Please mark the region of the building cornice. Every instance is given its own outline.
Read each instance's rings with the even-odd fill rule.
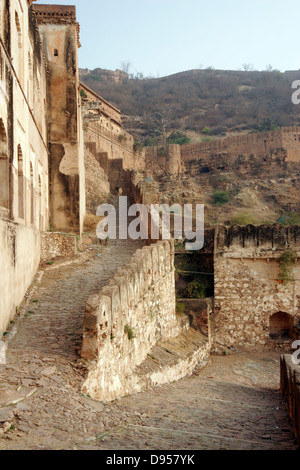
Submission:
[[[79,35],[80,35],[80,26],[76,19],[76,7],[67,5],[54,5],[38,4],[33,7],[38,25],[43,24],[69,25],[74,25],[76,28],[77,39],[78,47],[81,47]],[[35,0],[27,0],[30,1],[37,1]]]

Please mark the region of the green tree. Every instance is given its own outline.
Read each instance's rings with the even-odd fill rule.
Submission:
[[[218,190],[213,193],[213,204],[224,204],[228,202],[229,200],[229,196],[227,192],[227,191],[222,190]]]
[[[190,143],[190,139],[185,135],[179,131],[176,131],[171,134],[168,139],[167,138],[169,144],[173,144],[184,145]]]

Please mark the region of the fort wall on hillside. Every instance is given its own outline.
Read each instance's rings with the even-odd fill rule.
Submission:
[[[280,167],[285,168],[288,164],[300,163],[300,127],[286,127],[274,132],[260,133],[230,137],[197,144],[192,144],[180,146],[172,144],[172,145],[145,148],[145,159],[147,172],[158,177],[168,174],[174,177],[186,172],[191,176],[212,171],[227,171],[234,170],[240,172],[246,172],[250,170],[263,172],[271,169]]]
[[[286,127],[274,132],[264,132],[230,137],[214,140],[207,142],[196,144],[182,145],[181,150],[182,158],[185,162],[201,155],[203,159],[204,157],[215,153],[242,154],[250,155],[251,154],[259,154],[263,155],[269,152],[273,149],[286,147],[289,149],[287,161],[300,161],[300,152],[298,143],[300,138],[300,127]],[[292,151],[297,148],[297,152]]]

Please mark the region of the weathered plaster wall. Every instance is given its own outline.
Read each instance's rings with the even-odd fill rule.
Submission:
[[[258,349],[268,346],[276,347],[276,343],[270,337],[270,317],[278,312],[284,312],[291,316],[294,327],[292,335],[297,333],[297,327],[300,317],[300,261],[300,226],[286,227],[276,225],[258,227],[250,226],[244,227],[234,226],[230,228],[222,227],[217,227],[215,233],[215,254],[214,258],[215,282],[215,310],[214,327],[215,341],[224,345]],[[294,270],[296,280],[285,285],[278,280],[279,274],[279,266],[277,260],[283,252],[286,243],[295,249],[298,255],[298,260]],[[292,339],[287,340],[286,347],[290,350]]]
[[[39,231],[16,223],[4,221],[0,219],[0,260],[1,272],[0,295],[0,336],[5,330],[7,325],[16,313],[16,308],[19,307],[28,288],[35,274],[39,264],[40,258],[40,247],[41,243]]]
[[[87,304],[84,320],[84,327],[82,353],[82,357],[88,359],[88,373],[83,387],[84,392],[100,400],[111,400],[124,395],[131,391],[130,378],[135,368],[145,360],[152,347],[161,339],[166,340],[179,334],[180,328],[175,315],[175,289],[173,244],[168,242],[160,242],[137,251],[130,263],[117,273],[108,286],[103,288],[98,295],[91,296]],[[134,338],[128,339],[131,332]]]
[[[81,102],[79,98],[78,103],[78,141],[79,139],[78,146],[78,153],[79,155],[78,160],[79,182],[79,231],[81,235],[84,228],[84,223],[86,212],[87,201],[86,192],[86,186],[85,163],[85,151],[86,149],[84,143],[84,136],[82,115]]]
[[[76,9],[72,6],[42,5],[35,5],[34,9],[39,26],[39,30],[42,38],[42,46],[48,65],[47,102],[48,133],[50,153],[49,165],[50,173],[50,204],[51,226],[57,230],[78,232],[82,230],[85,210],[84,169],[84,150],[79,93],[79,83],[77,50],[79,45],[79,28],[76,18]]]
[[[47,130],[45,110],[47,64],[43,57],[40,45],[40,36],[29,0],[12,0],[8,2],[1,2],[0,15],[1,33],[0,44],[0,180],[0,257],[1,261],[0,314],[0,333],[4,331],[8,323],[14,316],[33,278],[39,263],[40,255],[40,231],[48,228],[49,219]]]
[[[35,20],[31,9],[26,1],[11,1],[9,11],[10,24],[5,23],[7,30],[2,33],[0,47],[0,121],[1,125],[0,174],[0,214],[13,219],[24,225],[31,226],[45,230],[48,226],[48,153],[46,139],[46,121],[44,111],[44,100],[46,96],[46,75],[47,65],[42,57],[39,37]],[[4,39],[10,32],[10,39],[6,45]],[[0,15],[4,15],[4,9],[1,9]],[[11,55],[7,52],[11,48]]]

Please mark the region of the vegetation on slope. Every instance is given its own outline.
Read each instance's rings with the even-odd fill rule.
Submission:
[[[180,131],[184,136],[188,132],[194,131],[204,138],[209,139],[215,136],[223,136],[229,133],[267,131],[276,129],[281,126],[300,124],[300,119],[298,107],[292,104],[292,82],[300,76],[297,72],[263,71],[265,72],[247,71],[193,70],[161,78],[124,78],[117,83],[101,75],[101,68],[94,71],[81,70],[81,80],[119,108],[126,117],[124,121],[127,130],[145,143],[156,143],[157,137],[168,138],[173,132]]]

